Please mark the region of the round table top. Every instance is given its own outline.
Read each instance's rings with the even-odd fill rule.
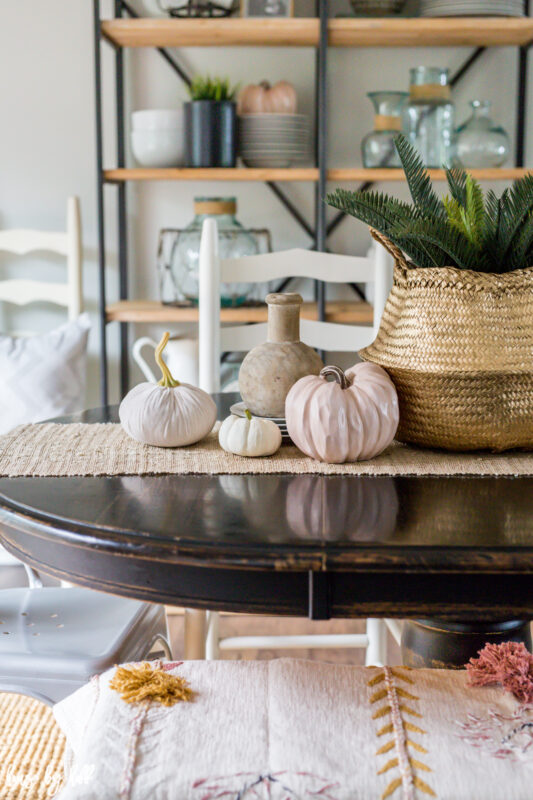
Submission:
[[[0,487],[1,538],[10,552],[39,569],[75,583],[129,596],[208,607],[218,598],[218,607],[236,608],[232,597],[248,592],[253,606],[253,593],[268,573],[269,591],[285,595],[283,614],[297,611],[290,587],[298,587],[298,596],[308,593],[308,573],[358,573],[361,592],[363,575],[392,574],[416,573],[427,581],[430,574],[463,573],[533,573],[533,478],[391,477],[250,474],[244,475],[195,475],[40,478],[1,478]],[[60,420],[90,422],[117,421],[117,408],[90,411]],[[236,395],[218,395],[219,416],[225,416]],[[253,608],[269,610],[258,602]]]

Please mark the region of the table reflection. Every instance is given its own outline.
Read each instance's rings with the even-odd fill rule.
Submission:
[[[335,477],[316,475],[281,476],[277,475],[225,475],[219,477],[219,484],[227,497],[239,507],[248,522],[251,536],[267,537],[269,541],[282,541],[287,539],[287,528],[299,539],[307,541],[377,541],[390,537],[395,530],[399,506],[397,493],[393,478],[376,479],[363,477],[353,481],[340,480]]]

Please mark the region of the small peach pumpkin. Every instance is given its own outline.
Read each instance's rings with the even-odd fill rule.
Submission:
[[[295,383],[286,397],[286,422],[289,435],[298,448],[314,459],[328,463],[343,463],[370,459],[382,452],[393,440],[399,421],[398,401],[395,386],[384,369],[372,363],[367,362],[357,364],[344,372],[336,366],[325,367],[319,374],[306,376]],[[334,381],[326,380],[333,375]]]
[[[257,85],[251,84],[246,86],[241,90],[238,100],[238,114],[263,113],[295,114],[297,109],[297,94],[292,84],[286,81],[281,81],[271,86],[266,80]]]

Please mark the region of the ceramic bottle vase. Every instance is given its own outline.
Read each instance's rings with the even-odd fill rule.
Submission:
[[[285,399],[292,385],[302,377],[312,374],[318,375],[324,365],[315,351],[300,340],[300,308],[303,298],[297,293],[275,293],[267,295],[266,300],[268,307],[268,330],[266,342],[253,348],[247,355],[242,363],[239,375],[239,389],[244,402],[253,415],[285,418]]]

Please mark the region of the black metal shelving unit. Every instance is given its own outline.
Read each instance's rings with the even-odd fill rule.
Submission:
[[[106,220],[105,215],[105,189],[107,182],[117,190],[118,213],[117,217],[119,281],[118,292],[120,300],[128,300],[128,275],[127,186],[125,181],[108,181],[105,175],[103,159],[103,109],[101,44],[105,42],[115,49],[116,162],[119,169],[125,167],[125,77],[123,47],[104,35],[100,11],[100,0],[93,0],[97,191],[99,292],[99,311],[101,347],[101,402],[106,406],[109,394],[107,346],[106,338],[108,321],[107,314],[106,258],[105,247]],[[265,183],[300,226],[312,239],[314,248],[319,251],[327,250],[327,240],[345,217],[340,211],[327,223],[324,199],[327,184],[328,118],[328,95],[327,76],[329,8],[327,0],[316,0],[316,16],[318,20],[318,39],[316,43],[315,92],[315,165],[319,175],[315,183],[315,207],[313,225],[309,224],[277,182],[269,181]],[[517,112],[515,132],[515,167],[523,167],[525,160],[525,138],[527,115],[527,87],[528,53],[531,41],[518,44],[517,96]],[[129,374],[128,322],[120,322],[120,387],[122,396],[128,390]],[[452,87],[462,80],[480,59],[487,46],[477,46],[451,78]],[[166,47],[155,47],[181,81],[190,85],[191,78]],[[127,0],[114,0],[114,18],[139,18]],[[325,283],[315,281],[315,297],[318,307],[318,318],[325,319]],[[367,179],[359,188],[367,189],[375,182]],[[529,0],[525,0],[525,14],[529,17]],[[351,285],[354,291],[359,294],[357,286]]]

